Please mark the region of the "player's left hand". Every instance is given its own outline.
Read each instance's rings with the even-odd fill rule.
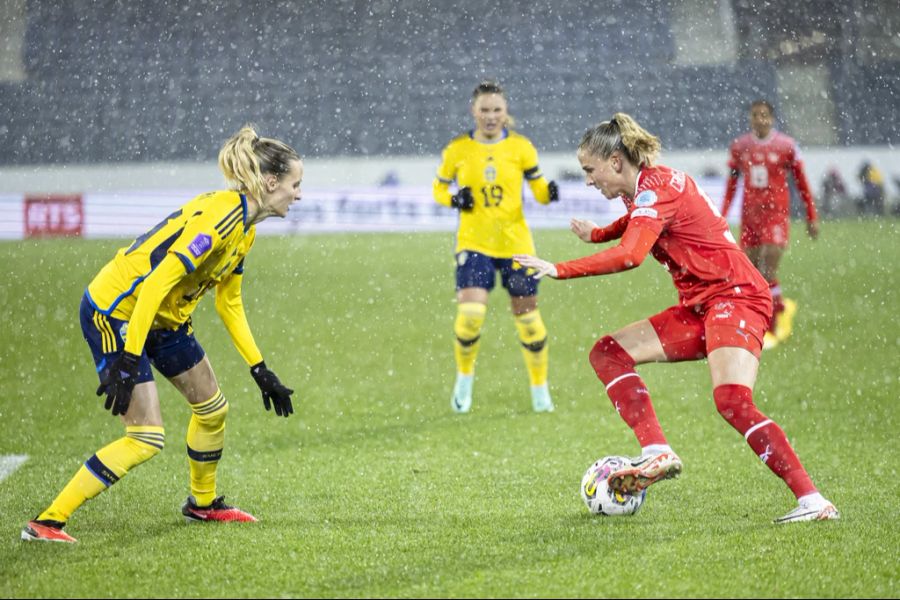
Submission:
[[[265,409],[269,411],[274,404],[276,415],[287,417],[293,413],[293,409],[291,400],[291,396],[295,391],[284,386],[273,372],[267,368],[264,361],[263,361],[251,367],[251,374],[261,391]]]
[[[557,277],[557,270],[554,264],[536,257],[525,255],[514,255],[512,259],[527,268],[533,268],[536,272],[531,276],[536,279],[540,279],[546,275],[554,278]]]
[[[589,243],[592,242],[592,231],[597,228],[597,224],[592,221],[578,218],[572,218],[570,222],[570,230],[578,236],[581,240]]]
[[[817,221],[812,221],[807,223],[807,231],[809,236],[812,240],[816,240],[818,238],[819,230]]]

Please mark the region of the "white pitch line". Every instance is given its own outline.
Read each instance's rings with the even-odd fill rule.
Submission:
[[[28,455],[0,455],[0,482],[1,482],[11,475],[23,464],[28,460]]]

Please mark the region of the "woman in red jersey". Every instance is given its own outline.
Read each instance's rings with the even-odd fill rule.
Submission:
[[[595,343],[589,358],[619,414],[633,430],[642,448],[642,455],[626,468],[609,475],[609,485],[616,490],[633,494],[658,481],[679,475],[683,464],[669,446],[656,417],[647,388],[634,369],[637,364],[708,359],[717,410],[741,434],[766,465],[786,483],[798,499],[798,507],[775,521],[780,523],[839,518],[837,510],[816,489],[779,426],[757,409],[752,397],[763,337],[773,310],[767,284],[736,244],[726,223],[705,193],[684,172],[652,164],[661,147],[658,139],[639,126],[628,114],[620,113],[585,132],[577,153],[588,184],[600,190],[608,198],[622,197],[628,213],[605,228],[588,221],[573,218],[571,230],[586,242],[600,243],[620,238],[619,244],[591,256],[555,264],[532,256],[516,255],[515,260],[536,270],[535,277],[548,276],[559,279],[609,274],[638,267],[649,253],[668,270],[679,293],[679,304],[660,313],[627,326]]]
[[[815,240],[818,235],[817,212],[796,143],[792,138],[773,128],[774,112],[772,105],[763,99],[751,103],[750,112],[751,131],[736,139],[730,147],[729,167],[730,173],[721,214],[727,216],[737,188],[738,177],[744,176],[744,190],[741,217],[741,246],[753,264],[767,281],[773,300],[773,318],[764,340],[764,348],[770,348],[787,339],[791,332],[796,303],[792,299],[783,298],[777,272],[788,242],[790,219],[790,197],[787,179],[788,171],[792,173],[806,210],[808,235]]]

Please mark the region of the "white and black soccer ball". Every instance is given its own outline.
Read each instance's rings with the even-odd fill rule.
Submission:
[[[581,496],[591,513],[606,516],[623,516],[636,514],[643,504],[646,496],[646,489],[637,494],[618,493],[609,488],[607,480],[610,474],[622,468],[627,468],[631,463],[627,458],[620,456],[608,456],[598,460],[586,470],[581,483]]]

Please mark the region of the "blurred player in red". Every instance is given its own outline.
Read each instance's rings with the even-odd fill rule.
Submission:
[[[620,113],[586,132],[577,152],[588,185],[599,189],[608,198],[622,198],[628,213],[605,228],[588,221],[573,218],[571,229],[584,241],[598,243],[620,239],[619,245],[587,257],[555,264],[527,255],[513,256],[523,266],[534,268],[537,279],[545,275],[560,279],[616,273],[639,266],[649,253],[668,270],[678,291],[679,303],[653,316],[627,326],[595,343],[589,359],[618,413],[633,430],[643,451],[629,466],[609,475],[609,486],[620,492],[635,493],[658,481],[679,475],[683,464],[668,443],[655,414],[648,389],[634,368],[637,364],[708,359],[715,404],[720,414],[739,432],[764,463],[784,481],[798,499],[798,507],[775,521],[781,523],[840,518],[836,508],[818,492],[780,427],[755,406],[752,391],[756,379],[763,337],[772,314],[772,303],[766,282],[738,247],[726,223],[706,194],[684,172],[652,164],[660,149],[660,140],[640,127],[628,114]]]
[[[782,256],[788,244],[790,196],[787,179],[788,170],[792,173],[806,210],[808,235],[815,240],[818,235],[817,213],[796,142],[792,138],[773,128],[774,112],[772,105],[764,100],[756,100],[750,106],[750,123],[752,131],[736,139],[731,145],[729,162],[730,174],[721,213],[726,217],[736,192],[739,176],[744,175],[744,190],[741,223],[741,246],[768,283],[773,300],[774,315],[764,341],[764,348],[770,348],[787,339],[791,332],[793,317],[796,311],[796,302],[783,297],[777,271]]]

